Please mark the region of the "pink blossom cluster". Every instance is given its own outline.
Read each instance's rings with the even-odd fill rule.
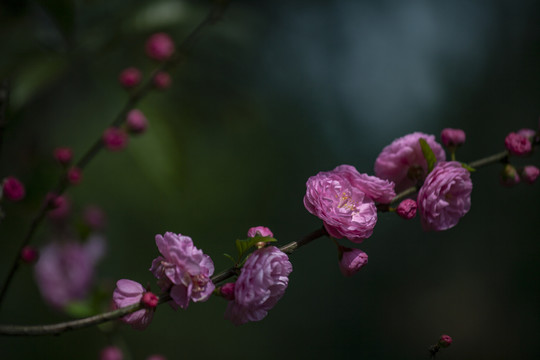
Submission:
[[[288,277],[292,270],[292,265],[289,260],[287,255],[274,246],[269,246],[254,251],[247,259],[236,282],[233,286],[228,285],[228,290],[234,290],[234,297],[230,294],[226,295],[231,299],[228,304],[225,314],[225,318],[231,321],[237,326],[251,321],[259,321],[266,317],[268,312],[282,297],[288,285]]]
[[[374,170],[377,177],[391,181],[395,183],[396,192],[400,192],[412,186],[417,185],[418,181],[423,180],[427,174],[427,164],[418,139],[424,139],[430,147],[438,161],[443,161],[447,158],[444,149],[435,140],[435,136],[419,132],[416,132],[394,140],[390,145],[385,147],[377,158],[375,162]],[[448,137],[454,139],[457,138],[453,135]]]
[[[307,189],[304,199],[304,205],[308,211],[322,220],[329,235],[338,238],[345,238],[358,243],[371,236],[377,221],[377,209],[374,202],[389,203],[395,195],[394,183],[365,174],[361,174],[351,165],[341,165],[331,171],[319,173],[309,178],[306,184]]]
[[[215,287],[210,278],[214,271],[214,265],[210,257],[194,246],[191,238],[187,236],[170,232],[167,232],[163,235],[156,235],[155,242],[162,256],[160,256],[153,260],[150,270],[158,280],[158,284],[163,291],[169,292],[173,302],[171,305],[176,308],[176,306],[186,309],[189,305],[189,301],[200,302],[206,301],[212,293]]]

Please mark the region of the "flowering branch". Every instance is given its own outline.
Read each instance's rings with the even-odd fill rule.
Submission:
[[[145,306],[141,303],[137,303],[123,308],[82,319],[54,324],[46,325],[25,326],[17,325],[0,325],[0,335],[13,336],[29,336],[52,335],[57,335],[67,331],[75,330],[92,326],[120,318],[126,315],[142,309]],[[291,242],[281,247],[280,250],[290,255],[299,248],[307,244],[320,237],[327,235],[326,229],[322,228],[314,231],[304,237],[300,240]],[[236,267],[232,267],[211,277],[212,282],[216,284],[238,274],[239,269]],[[159,304],[165,303],[171,300],[170,296],[167,294],[160,297]]]
[[[171,69],[186,59],[190,51],[197,39],[199,39],[204,29],[220,20],[230,1],[231,0],[216,0],[214,5],[206,16],[179,45],[178,50],[169,60],[162,63],[154,70],[148,80],[136,91],[131,94],[126,103],[110,125],[116,127],[124,121],[127,113],[150,92],[153,86],[153,80],[155,75],[162,71]],[[39,210],[33,219],[27,232],[20,244],[13,262],[8,273],[7,277],[0,290],[0,306],[3,300],[11,282],[20,264],[20,254],[24,247],[30,243],[38,227],[44,218],[47,211],[50,207],[49,203],[50,199],[45,198]],[[100,135],[76,164],[77,169],[83,170],[91,161],[103,149],[104,145]],[[69,186],[69,182],[66,176],[63,174],[53,192],[57,196],[64,193]],[[2,93],[0,90],[0,146],[3,127],[3,120],[2,116],[3,110]]]

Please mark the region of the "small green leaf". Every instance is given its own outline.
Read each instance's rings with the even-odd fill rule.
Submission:
[[[473,172],[477,170],[465,163],[461,163],[461,166],[470,172]]]
[[[432,171],[434,167],[437,160],[433,151],[427,142],[422,138],[420,138],[419,141],[421,148],[423,154],[426,160],[428,167],[428,173]]]
[[[80,301],[76,302],[72,302],[68,304],[64,307],[64,311],[73,317],[78,318],[82,318],[90,316],[94,314],[93,310],[94,310],[92,305],[87,301]]]
[[[255,237],[242,240],[236,240],[236,245],[238,252],[239,256],[239,260],[243,257],[246,252],[252,247],[254,247],[257,243],[262,242],[266,243],[271,242],[277,242],[276,238],[268,237],[257,236]]]
[[[236,263],[236,260],[230,255],[226,253],[222,254],[229,259],[234,263]]]

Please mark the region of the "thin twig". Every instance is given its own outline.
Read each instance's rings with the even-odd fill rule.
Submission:
[[[186,58],[195,42],[201,35],[204,29],[210,25],[215,24],[222,16],[229,3],[229,0],[217,1],[207,15],[187,37],[180,44],[175,54],[169,61],[163,63],[153,72],[151,77],[136,91],[130,95],[128,100],[119,113],[112,122],[110,126],[119,126],[125,119],[126,114],[130,110],[142,99],[146,96],[153,86],[153,78],[156,73],[163,70],[169,70],[180,63]],[[11,282],[20,264],[20,254],[23,248],[29,244],[42,220],[43,220],[48,209],[48,204],[45,198],[38,212],[33,219],[28,231],[19,246],[14,260],[11,266],[6,279],[2,285],[0,292],[0,306],[3,300]],[[103,143],[100,136],[76,164],[82,171],[88,164],[103,148]],[[53,192],[55,195],[62,195],[69,185],[63,174]]]

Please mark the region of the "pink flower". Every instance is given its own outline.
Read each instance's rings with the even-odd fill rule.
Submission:
[[[147,301],[142,303],[147,307],[124,316],[121,320],[126,323],[131,325],[134,329],[143,330],[149,325],[154,315],[154,309],[157,304],[157,297],[153,294],[145,290],[142,285],[134,281],[126,279],[122,279],[116,282],[116,288],[113,293],[113,300],[116,308],[121,308],[140,303],[145,296]]]
[[[147,128],[148,124],[147,120],[145,116],[141,111],[137,109],[132,109],[134,110],[129,111],[126,118],[126,123],[128,131],[134,134],[141,134],[145,132]]]
[[[134,67],[130,67],[125,69],[120,73],[119,77],[119,81],[122,86],[127,89],[129,89],[137,86],[140,82],[142,78],[142,74],[141,74],[140,70]]]
[[[150,355],[150,356],[145,359],[147,360],[168,360],[163,355],[155,354],[154,355]]]
[[[532,146],[531,142],[528,137],[512,132],[506,136],[505,141],[505,145],[510,154],[518,156],[523,156],[529,154],[532,150]]]
[[[398,206],[396,210],[397,214],[404,219],[411,219],[415,217],[416,216],[417,208],[417,202],[411,199],[404,199]]]
[[[340,270],[344,276],[349,277],[353,275],[359,271],[363,267],[367,264],[368,260],[368,255],[360,249],[350,248],[339,246],[339,252],[338,256],[339,260],[339,266]]]
[[[393,188],[394,184],[365,174],[359,174],[354,167],[347,165],[342,165],[329,172],[321,172],[309,178],[306,184],[307,190],[304,199],[304,205],[309,212],[322,220],[328,233],[335,238],[346,238],[354,242],[361,242],[372,234],[377,221],[377,211],[374,201],[389,202],[395,195]]]
[[[265,237],[273,237],[273,234],[269,228],[262,226],[256,226],[258,227],[253,227],[248,230],[247,236],[251,238],[258,236]]]
[[[35,266],[35,277],[40,291],[45,301],[57,308],[61,308],[73,301],[84,299],[89,292],[93,282],[95,265],[102,256],[104,252],[104,238],[97,236],[91,236],[86,244],[83,245],[75,241],[59,243],[60,242],[53,242],[42,249],[39,260]]]
[[[73,156],[72,149],[68,147],[59,147],[54,150],[54,156],[57,161],[62,165],[68,165],[71,161]]]
[[[106,129],[103,134],[102,139],[107,149],[114,151],[118,151],[124,149],[127,144],[129,138],[127,134],[122,130],[118,128],[114,127],[109,127],[111,128]]]
[[[164,33],[156,33],[149,37],[145,45],[146,53],[149,57],[156,60],[161,61],[167,60],[173,54],[175,49],[174,42],[168,34]]]
[[[459,129],[446,128],[442,130],[441,135],[441,140],[443,144],[447,147],[454,147],[462,145],[465,141],[466,137],[466,135],[464,131],[460,129]]]
[[[530,166],[525,166],[522,171],[521,176],[524,180],[525,182],[529,184],[533,184],[536,180],[540,174],[540,170],[539,168],[535,166],[529,165]]]
[[[25,196],[25,188],[23,184],[16,178],[11,176],[5,178],[3,182],[2,189],[3,196],[12,201],[18,201],[22,200]]]
[[[234,289],[235,300],[229,302],[225,313],[225,318],[231,321],[237,326],[252,321],[260,321],[265,317],[270,309],[274,307],[278,300],[283,296],[288,284],[288,277],[292,270],[292,265],[288,259],[287,255],[274,246],[270,246],[254,251],[247,259],[236,282]]]
[[[187,236],[168,232],[163,235],[156,235],[156,243],[159,250],[162,255],[153,260],[150,270],[158,280],[158,284],[163,291],[170,291],[170,295],[176,305],[184,309],[188,307],[190,299],[195,302],[206,301],[210,296],[215,287],[210,278],[214,271],[214,265],[210,257],[194,246],[191,238]]]
[[[113,346],[108,346],[103,349],[100,354],[100,360],[123,360],[123,354],[119,347]]]
[[[161,71],[161,72],[156,73],[156,74],[153,79],[153,83],[155,87],[156,88],[161,90],[169,88],[171,84],[171,79],[170,75],[166,72]]]
[[[426,141],[433,151],[435,156],[438,161],[443,161],[447,158],[442,146],[435,141],[435,136],[426,134],[420,132],[416,132],[394,140],[390,145],[384,148],[376,160],[374,170],[377,177],[395,182],[395,191],[400,192],[412,186],[415,186],[418,180],[423,180],[427,173],[427,164],[419,143],[419,139],[422,138]]]
[[[71,203],[67,196],[61,195],[57,195],[53,193],[49,193],[46,195],[46,199],[48,206],[49,210],[47,214],[50,220],[57,221],[63,221],[67,219],[70,213],[71,209]]]
[[[417,201],[422,223],[425,230],[445,230],[454,227],[463,216],[469,211],[471,204],[470,197],[472,189],[472,184],[469,171],[463,168],[459,162],[452,161],[450,162],[440,162],[427,177],[423,185],[419,191]]]

